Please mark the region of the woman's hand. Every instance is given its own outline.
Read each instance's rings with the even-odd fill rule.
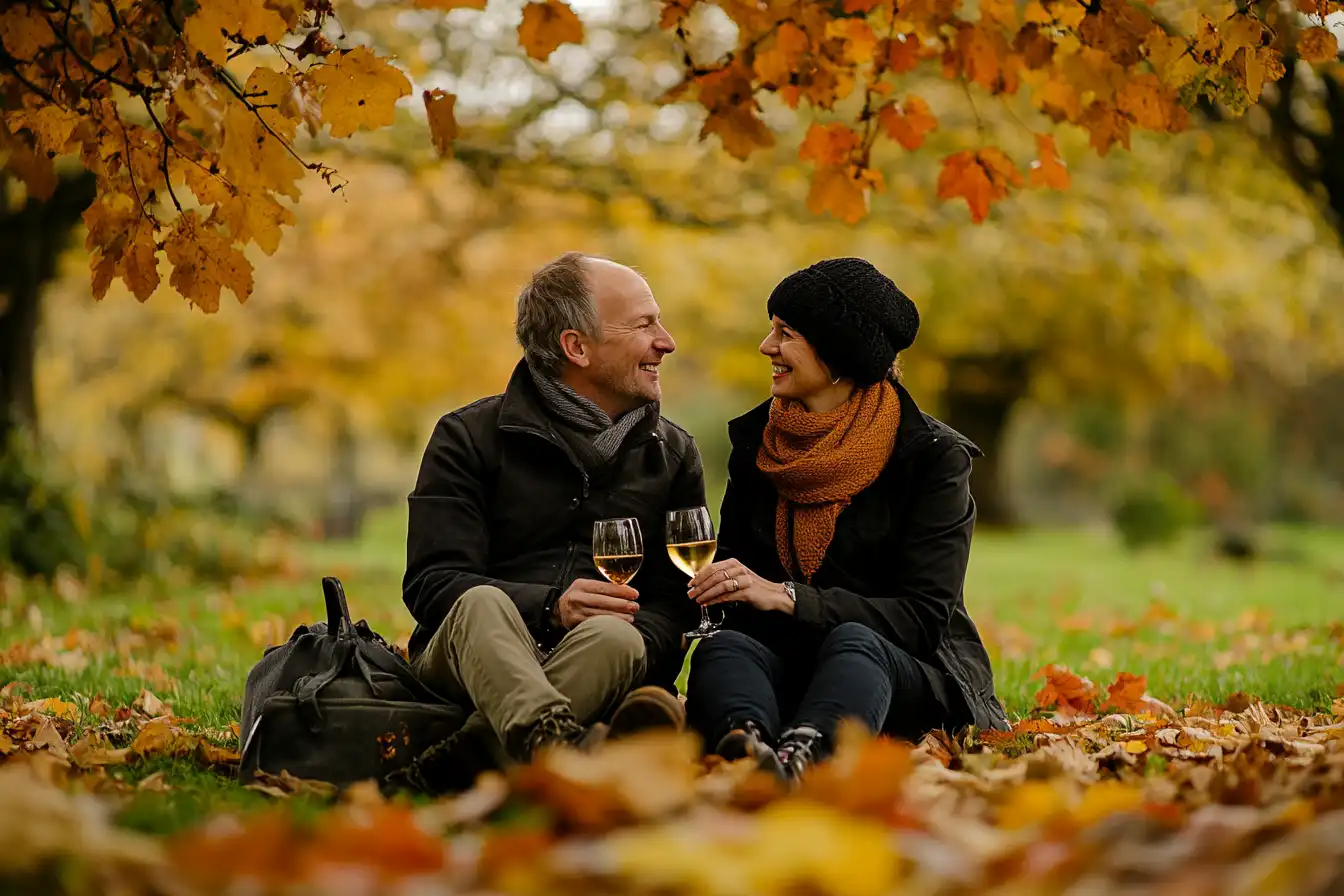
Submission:
[[[688,583],[688,596],[703,607],[725,602],[742,602],[764,611],[780,611],[791,615],[794,611],[794,604],[782,584],[770,582],[759,578],[737,559],[727,559],[714,563],[702,570]]]

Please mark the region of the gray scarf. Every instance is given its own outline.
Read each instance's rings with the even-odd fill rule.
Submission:
[[[560,381],[537,371],[528,364],[528,369],[548,411],[576,431],[588,437],[592,447],[603,463],[611,463],[630,431],[648,415],[659,413],[659,402],[653,402],[623,414],[614,422],[596,403],[580,395],[567,385]]]

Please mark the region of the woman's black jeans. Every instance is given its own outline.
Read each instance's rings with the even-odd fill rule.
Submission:
[[[829,632],[814,655],[784,658],[755,639],[734,630],[724,630],[696,646],[687,688],[687,719],[711,752],[726,733],[750,720],[773,745],[788,728],[808,725],[822,732],[828,753],[839,721],[847,717],[861,722],[873,733],[881,732],[916,742],[929,730],[943,725],[948,713],[932,690],[923,667],[912,656],[864,625],[845,622]]]

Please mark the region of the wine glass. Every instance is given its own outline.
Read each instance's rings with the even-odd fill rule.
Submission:
[[[628,517],[595,521],[593,529],[592,542],[594,562],[599,572],[614,584],[625,585],[631,581],[642,565],[643,551],[641,530],[637,518]]]
[[[703,506],[670,510],[667,515],[666,542],[669,557],[675,565],[689,576],[693,577],[713,561],[717,546],[716,536],[708,509]],[[700,609],[701,619],[699,626],[684,635],[689,640],[711,637],[719,632],[723,619],[716,623],[710,620],[708,608],[702,605]]]

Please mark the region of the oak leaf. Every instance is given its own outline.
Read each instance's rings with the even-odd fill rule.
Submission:
[[[924,142],[926,135],[937,128],[938,124],[937,120],[933,115],[927,102],[915,95],[909,95],[900,103],[888,103],[879,109],[878,121],[888,135],[906,149],[912,151],[918,149]]]
[[[331,126],[331,135],[336,138],[348,137],[360,128],[375,129],[394,123],[396,100],[411,93],[410,82],[403,73],[365,47],[359,46],[340,55],[334,63],[330,62],[317,67],[310,75],[312,82],[322,88],[322,119]]]
[[[452,141],[457,137],[457,124],[454,117],[455,95],[439,88],[423,91],[422,96],[433,143],[437,152],[441,158],[450,158],[452,154]]]
[[[583,23],[570,7],[561,0],[539,0],[539,2],[530,2],[524,7],[521,21],[518,27],[518,39],[528,56],[544,61],[562,43],[582,43],[584,39]]]
[[[166,255],[173,268],[169,283],[180,294],[207,313],[218,311],[221,288],[229,288],[241,304],[250,296],[253,286],[252,267],[230,239],[212,227],[202,223],[194,210],[181,215],[165,245]]]
[[[1298,38],[1297,51],[1302,59],[1308,62],[1326,62],[1334,60],[1339,54],[1339,45],[1337,37],[1329,28],[1318,26],[1303,29]]]
[[[1053,135],[1043,134],[1035,134],[1035,140],[1039,157],[1031,163],[1029,176],[1030,182],[1033,186],[1064,190],[1069,188],[1071,180],[1067,167],[1059,155]]]

